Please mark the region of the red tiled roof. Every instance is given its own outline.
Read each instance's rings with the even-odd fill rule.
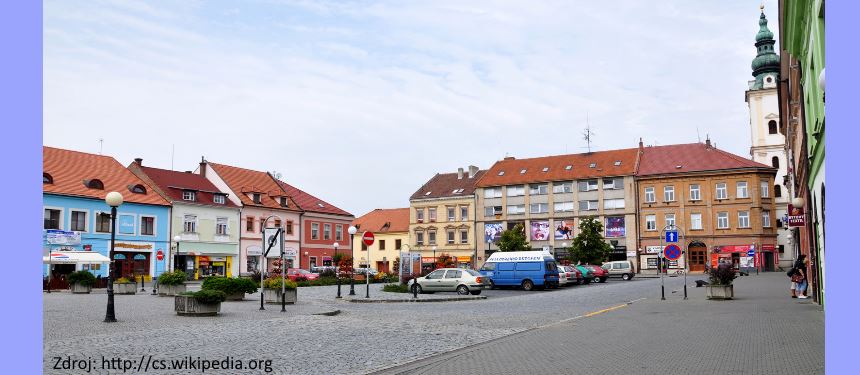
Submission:
[[[275,181],[272,176],[267,173],[236,167],[208,162],[206,163],[212,168],[238,196],[243,205],[250,206],[264,207],[273,209],[288,210],[299,210],[299,207],[293,199],[288,197],[286,193]],[[253,193],[261,193],[261,204],[255,203],[246,193]],[[286,195],[288,198],[288,207],[283,207],[277,199]]]
[[[410,208],[396,208],[394,209],[376,209],[354,220],[351,224],[358,227],[360,231],[370,231],[376,233],[401,232],[408,232],[409,228],[409,218]]]
[[[53,180],[53,184],[43,183],[43,193],[75,196],[98,199],[104,199],[108,192],[116,191],[122,194],[125,202],[158,205],[169,205],[169,203],[157,193],[147,184],[127,169],[112,157],[92,154],[75,151],[43,146],[43,173],[49,174]],[[98,179],[103,183],[104,189],[91,189],[84,185],[84,180]],[[132,193],[129,186],[142,185],[146,190],[145,194]]]
[[[734,169],[773,169],[772,167],[723,151],[703,143],[685,144],[645,147],[641,156],[637,175],[640,176],[721,170]]]
[[[220,207],[239,207],[226,198],[227,193],[219,191],[217,187],[204,177],[198,174],[161,169],[143,166],[139,166],[140,170],[171,199],[175,201],[183,202],[183,191],[188,190],[196,191],[196,201],[190,203],[209,205]],[[221,193],[225,195],[224,204],[219,204],[214,202],[215,193]],[[129,167],[129,169],[135,168],[137,164],[133,163]]]
[[[497,162],[489,169],[477,183],[477,187],[486,187],[549,181],[559,181],[598,177],[633,175],[636,170],[638,148],[624,149],[578,154],[573,154],[521,159],[508,158]],[[614,165],[619,161],[621,165]],[[525,168],[525,173],[520,172]],[[565,169],[570,165],[571,169]],[[498,174],[504,172],[503,176]],[[544,168],[549,168],[544,172]],[[593,163],[594,167],[589,166]]]
[[[409,199],[420,199],[449,197],[468,196],[473,194],[478,180],[483,176],[486,170],[479,170],[473,178],[468,178],[468,170],[465,171],[462,179],[458,179],[458,173],[437,174],[433,177],[413,194]],[[458,193],[454,193],[454,190],[464,189]]]
[[[294,199],[300,209],[304,211],[330,214],[348,216],[352,217],[352,214],[326,202],[312,195],[297,188],[282,181],[277,180],[278,183],[289,196]]]

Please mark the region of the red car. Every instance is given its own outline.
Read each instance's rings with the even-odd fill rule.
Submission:
[[[303,269],[290,268],[287,271],[286,277],[292,281],[296,281],[304,279],[305,280],[315,280],[319,278],[319,275]]]
[[[601,267],[600,266],[590,265],[585,265],[585,267],[591,271],[593,271],[592,272],[594,276],[594,281],[598,281],[601,283],[605,283],[608,278],[608,272]]]

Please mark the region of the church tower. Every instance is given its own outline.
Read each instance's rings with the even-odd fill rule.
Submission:
[[[790,197],[786,188],[787,162],[784,127],[780,122],[777,88],[780,66],[779,57],[776,53],[774,36],[767,26],[768,21],[762,4],[759,20],[759,30],[755,38],[756,55],[751,64],[753,80],[749,81],[749,87],[745,96],[749,109],[751,133],[751,146],[750,151],[752,160],[778,168],[775,180],[767,184],[768,196],[775,198],[776,212],[768,213],[770,224],[777,232],[777,251],[780,267],[785,268],[791,267],[794,257],[785,232],[787,225],[785,218]],[[764,188],[765,182],[755,183],[761,192]]]

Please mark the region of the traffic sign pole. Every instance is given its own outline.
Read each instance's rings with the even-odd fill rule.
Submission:
[[[371,262],[371,256],[370,258],[371,251],[370,247],[375,241],[375,237],[373,233],[369,231],[365,231],[362,236],[362,240],[364,244],[368,247],[367,260],[367,266],[365,274],[366,280],[366,294],[365,298],[370,298],[369,291]]]

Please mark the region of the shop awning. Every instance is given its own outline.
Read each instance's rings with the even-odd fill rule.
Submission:
[[[85,264],[106,263],[110,262],[110,258],[99,253],[90,251],[66,251],[62,252],[56,251],[48,253],[51,255],[43,257],[43,263],[60,264]]]

